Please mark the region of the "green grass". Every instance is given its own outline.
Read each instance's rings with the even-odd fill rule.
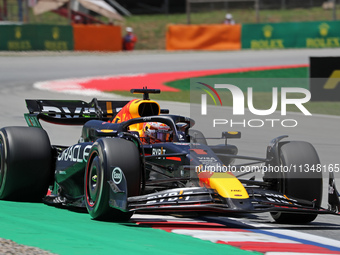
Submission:
[[[206,78],[307,78],[309,70],[306,66],[306,68],[298,68],[280,69],[276,70],[254,71],[247,72],[231,73],[214,75],[203,77]],[[166,83],[165,84],[171,87],[177,88],[181,90],[190,90],[190,79],[183,79],[175,81]],[[262,84],[256,91],[266,91],[271,90],[270,84],[268,84],[270,87],[266,86],[266,84]],[[307,84],[299,84],[299,87],[303,87],[307,88]],[[242,90],[246,91],[247,83],[244,87]],[[253,83],[257,80],[252,80]]]
[[[238,79],[243,78],[253,78],[255,79],[245,80],[246,82],[239,86],[244,92],[249,85],[254,88],[253,102],[256,109],[269,109],[272,104],[272,95],[271,90],[274,83],[270,82],[263,84],[263,79],[259,79],[262,78],[286,78],[282,80],[286,82],[288,78],[302,78],[294,81],[294,84],[289,83],[289,87],[299,87],[308,89],[309,85],[308,75],[309,69],[307,68],[293,68],[289,69],[284,69],[235,73],[215,75],[203,77],[204,78],[227,78],[231,79],[236,78]],[[166,85],[180,89],[182,92],[163,92],[160,94],[151,95],[152,100],[161,100],[181,102],[190,102],[190,79],[184,79],[166,83]],[[340,102],[309,102],[304,105],[311,113],[318,114],[340,115]],[[232,106],[233,101],[232,98],[231,93],[224,93],[223,105],[228,106]],[[288,105],[287,107],[287,111],[299,112],[300,110],[296,106]],[[130,92],[117,92],[113,91],[113,93],[119,94],[125,96],[131,96]],[[299,94],[288,93],[288,98],[299,98]],[[280,99],[279,101],[277,110],[280,110]],[[261,82],[256,85],[256,78]],[[141,95],[133,95],[140,99]],[[213,102],[208,100],[208,103],[213,104]],[[276,83],[274,87],[279,87]],[[247,93],[245,93],[245,98],[247,98]],[[276,79],[272,81],[281,81]],[[280,98],[280,94],[279,92],[278,98]]]

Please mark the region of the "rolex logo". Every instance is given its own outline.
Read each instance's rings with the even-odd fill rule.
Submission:
[[[15,37],[16,39],[20,39],[22,35],[21,28],[22,27],[17,26],[19,27],[15,27]]]
[[[52,35],[53,39],[57,40],[59,38],[60,34],[59,28],[58,27],[54,27],[52,30]]]
[[[319,25],[319,31],[321,36],[327,36],[328,34],[329,28],[330,28],[328,24],[327,23],[323,23]]]
[[[273,36],[272,35],[273,27],[269,25],[267,25],[263,27],[263,33],[265,38],[269,38]]]

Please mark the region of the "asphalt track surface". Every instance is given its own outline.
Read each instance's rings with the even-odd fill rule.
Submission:
[[[50,53],[0,53],[0,60],[0,126],[26,125],[22,114],[26,111],[24,99],[81,99],[89,102],[91,97],[87,96],[73,95],[54,93],[33,89],[32,84],[36,82],[57,79],[130,74],[214,69],[277,65],[308,64],[310,56],[340,56],[340,49],[309,50],[305,49],[298,50],[270,51],[211,52],[142,52],[107,54]],[[242,133],[243,138],[233,143],[239,147],[240,154],[246,155],[265,156],[265,149],[271,139],[283,134],[289,135],[291,140],[303,140],[311,142],[316,148],[319,154],[322,164],[339,163],[340,145],[340,117],[314,115],[310,117],[306,117],[300,114],[290,114],[290,118],[298,120],[299,126],[292,129],[278,127],[274,128],[266,127],[257,129],[249,128],[239,128]],[[268,214],[256,214],[256,215],[237,218],[235,222],[239,222],[240,229],[244,223],[259,229],[272,231],[279,230],[293,230],[299,233],[310,233],[314,235],[340,240],[340,218],[335,216],[319,216],[316,221],[308,225],[281,225],[275,224]],[[45,125],[50,135],[52,143],[70,145],[77,142],[81,129],[74,127],[68,128]],[[169,108],[173,114],[190,115],[190,110],[186,104],[162,102],[162,108]],[[231,108],[216,108],[219,114],[231,116]],[[322,205],[326,206],[327,185],[324,185],[324,201]],[[338,186],[340,186],[340,179],[337,177]],[[203,123],[201,127],[205,132],[205,127]],[[216,218],[211,221],[221,220]]]

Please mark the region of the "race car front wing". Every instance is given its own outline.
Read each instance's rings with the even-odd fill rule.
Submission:
[[[333,175],[330,175],[329,198],[329,207],[328,209],[317,206],[315,201],[310,201],[289,197],[279,192],[260,188],[246,188],[250,198],[244,199],[227,198],[221,197],[215,190],[204,187],[194,187],[170,189],[146,195],[131,197],[128,198],[128,210],[132,211],[155,213],[188,212],[207,213],[248,213],[273,212],[310,213],[313,214],[329,214],[340,215],[339,210],[340,206],[339,195],[336,189]]]

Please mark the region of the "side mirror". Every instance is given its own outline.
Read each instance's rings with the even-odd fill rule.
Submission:
[[[241,138],[241,132],[237,131],[224,131],[226,132],[222,132],[222,138],[225,139],[225,143],[227,146],[227,139],[232,139],[239,138],[237,139]]]

